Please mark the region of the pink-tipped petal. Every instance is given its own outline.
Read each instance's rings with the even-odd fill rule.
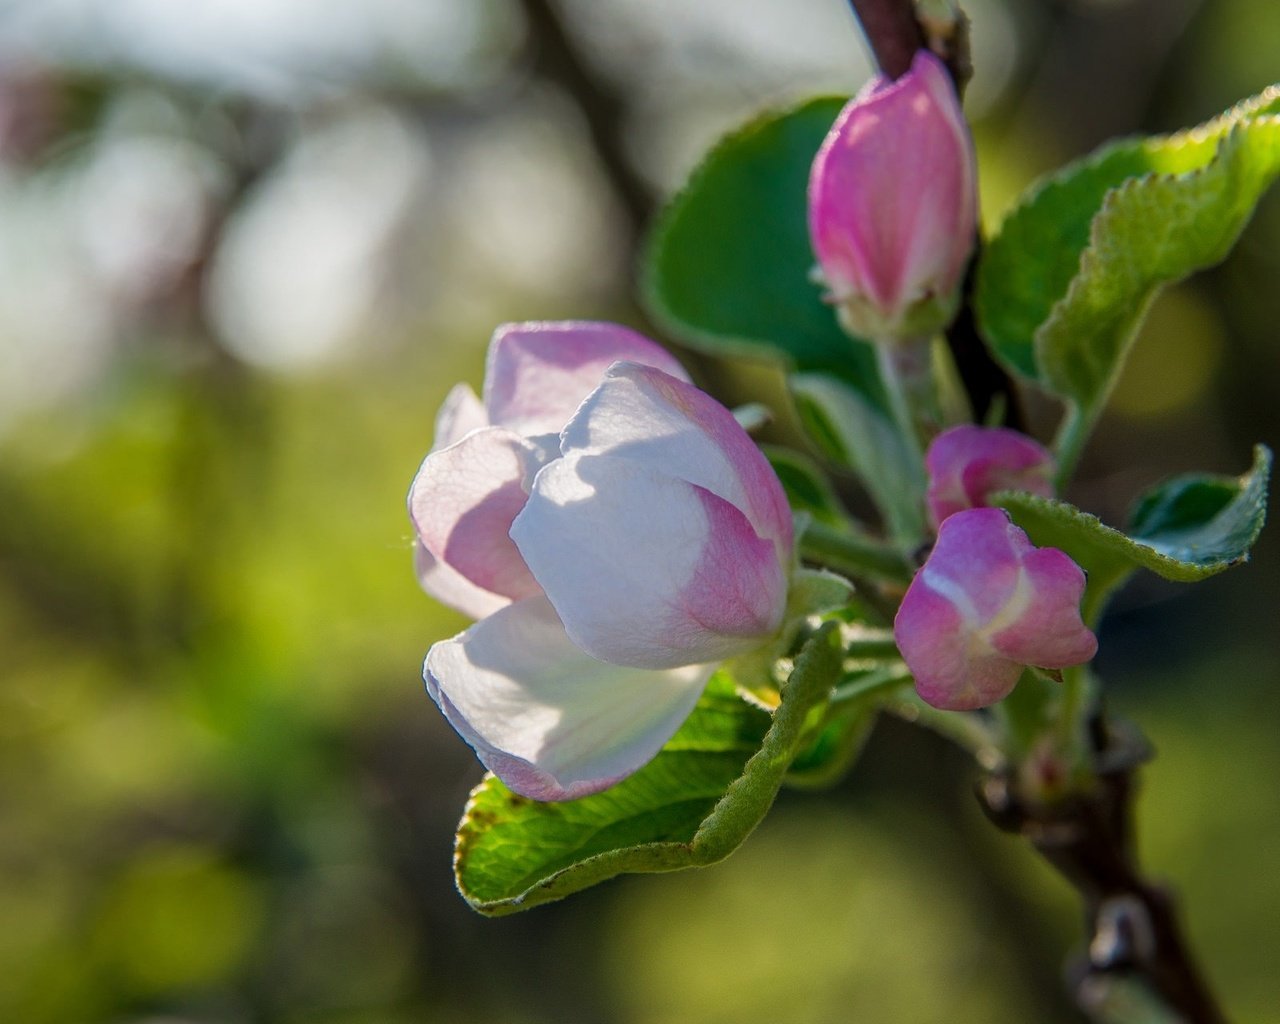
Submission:
[[[428,455],[414,480],[408,497],[409,511],[421,545],[430,561],[419,555],[420,579],[434,597],[468,614],[483,615],[493,610],[495,598],[500,604],[541,592],[508,534],[512,522],[527,500],[527,490],[546,457],[545,450],[501,427],[490,427],[470,432],[453,445]]]
[[[490,425],[483,405],[470,386],[460,382],[450,390],[436,417],[432,450],[439,450],[454,444],[472,431]]]
[[[755,648],[778,630],[786,602],[787,575],[771,542],[759,537],[739,509],[704,488],[666,474],[642,460],[572,452],[539,472],[529,501],[512,526],[511,535],[560,616],[571,640],[590,655],[615,664],[655,669],[722,660]]]
[[[715,666],[695,665],[664,671],[624,668],[590,659],[570,642],[546,598],[534,597],[511,604],[453,638],[433,645],[423,667],[427,688],[451,724],[476,751],[482,762],[516,793],[541,801],[568,800],[600,791],[630,775],[652,759],[690,714]]]
[[[565,321],[507,324],[497,329],[490,344],[484,387],[484,404],[490,420],[526,437],[559,432],[612,363],[622,360],[653,366],[682,379],[688,379],[679,363],[657,344],[630,328],[605,322]]]
[[[908,589],[895,619],[895,635],[903,656],[914,676],[917,692],[929,705],[947,710],[971,710],[995,704],[1014,688],[1023,670],[1023,666],[997,653],[975,637],[966,617],[946,587],[940,592],[923,582]]]
[[[651,367],[625,363],[612,367],[561,433],[561,449],[566,455],[576,452],[613,456],[639,462],[710,491],[743,512],[757,534],[773,543],[780,563],[790,563],[794,521],[784,492],[769,462],[727,408],[697,388]]]
[[[812,245],[833,300],[852,314],[850,324],[874,336],[900,336],[919,304],[936,299],[949,308],[973,243],[976,213],[975,171],[972,142],[944,65],[924,49],[916,54],[910,70],[894,82],[879,76],[844,108],[814,159],[809,186],[809,222]],[[928,333],[916,324],[914,333]]]
[[[1054,459],[1050,452],[1034,440],[1014,430],[963,425],[951,428],[935,437],[926,454],[926,468],[929,478],[927,501],[930,514],[935,526],[956,512],[985,505],[990,494],[1002,490],[1022,490],[1047,497],[1053,496]]]
[[[1002,510],[985,508],[960,511],[943,521],[934,550],[907,590],[894,623],[895,638],[922,698],[939,709],[972,710],[1002,699],[1016,683],[1024,667],[1061,668],[1085,662],[1096,653],[1096,637],[1083,625],[1078,608],[1085,586],[1084,574],[1067,555],[1053,548],[1036,549]]]
[[[1032,549],[1022,559],[1023,574],[1029,585],[1029,599],[1015,621],[1005,628],[991,633],[992,646],[1004,656],[1029,665],[1052,669],[1058,669],[1092,660],[1097,651],[1097,637],[1084,625],[1079,610],[1086,584],[1086,577],[1078,565],[1062,551],[1051,548]]]

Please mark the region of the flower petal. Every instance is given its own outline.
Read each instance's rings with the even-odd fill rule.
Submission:
[[[1051,548],[1036,549],[1002,509],[982,508],[959,511],[943,521],[933,552],[908,589],[895,618],[893,633],[922,698],[939,709],[966,710],[986,706],[1004,697],[1015,686],[1024,666],[1060,668],[1085,662],[1096,654],[1096,637],[1083,625],[1078,608],[1085,586],[1085,575],[1065,553]]]
[[[773,543],[780,563],[790,564],[794,521],[784,492],[770,464],[728,409],[696,387],[650,367],[624,363],[611,367],[598,388],[591,393],[561,434],[561,450],[567,455],[576,451],[637,461],[712,492],[744,513],[757,534]]]
[[[535,444],[497,426],[473,431],[451,446],[427,455],[409,491],[409,511],[425,555],[418,558],[420,579],[432,595],[463,612],[479,617],[509,601],[541,592],[508,534],[511,523],[527,499],[527,489],[547,454]]]
[[[420,585],[424,591],[442,603],[474,619],[479,619],[510,603],[510,599],[483,589],[477,586],[446,563],[436,559],[420,540],[416,540],[414,547],[414,571]]]
[[[706,489],[664,473],[638,460],[573,452],[540,470],[527,505],[513,524],[510,534],[560,616],[572,641],[592,656],[615,664],[651,668],[717,661],[756,648],[779,627],[786,601],[787,577],[771,542],[758,536],[740,510]]]
[[[812,244],[834,301],[862,300],[871,304],[889,331],[913,303],[929,296],[947,296],[957,285],[972,245],[976,211],[974,159],[971,140],[945,68],[936,57],[924,50],[917,53],[909,71],[894,82],[879,75],[843,109],[815,158],[809,183],[809,221]]]
[[[507,324],[497,329],[490,344],[484,387],[484,404],[491,421],[526,436],[559,432],[612,363],[623,360],[654,366],[681,379],[688,379],[683,369],[673,357],[654,342],[627,327],[604,322],[566,321]]]
[[[1097,652],[1097,638],[1083,623],[1079,608],[1086,584],[1085,574],[1069,556],[1056,548],[1031,549],[1023,558],[1023,574],[1029,586],[1029,598],[1016,620],[1006,627],[992,632],[991,640],[994,648],[1004,655],[1024,664],[1053,669],[1079,664],[1091,660]]]
[[[908,590],[895,617],[894,634],[904,659],[912,672],[919,696],[932,706],[948,710],[971,710],[995,704],[1012,690],[1022,673],[1023,665],[998,653],[974,630],[964,614],[964,603],[955,601],[950,589],[935,590],[922,572]]]
[[[440,450],[455,443],[471,431],[489,425],[488,417],[483,405],[471,387],[463,383],[458,383],[450,390],[436,417],[432,450]]]
[[[566,800],[597,792],[621,780],[650,761],[690,714],[715,666],[698,665],[663,671],[624,668],[600,662],[582,653],[569,640],[548,600],[537,596],[511,604],[453,638],[433,645],[423,669],[427,687],[451,724],[476,751],[482,762],[515,792],[536,800]]]
[[[1000,490],[1024,490],[1046,497],[1053,496],[1052,476],[1054,467],[1053,455],[1035,440],[1014,430],[964,425],[951,428],[938,435],[930,445],[925,459],[929,482],[927,501],[935,527],[949,516],[964,509],[985,506],[990,493]]]

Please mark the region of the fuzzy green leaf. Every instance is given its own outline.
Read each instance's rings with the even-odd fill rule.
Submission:
[[[1108,396],[1145,311],[1158,288],[1223,259],[1234,244],[1263,192],[1280,172],[1280,87],[1274,87],[1202,126],[1165,137],[1120,141],[1071,166],[1033,189],[987,247],[980,265],[976,299],[980,326],[995,352],[1007,365],[1077,405],[1091,420]]]
[[[1000,492],[990,500],[1007,509],[1036,545],[1056,547],[1068,553],[1090,576],[1083,609],[1086,621],[1095,622],[1105,597],[1136,568],[1146,568],[1169,580],[1190,582],[1202,579],[1248,560],[1249,552],[1265,522],[1271,454],[1265,446],[1258,445],[1251,470],[1239,478],[1198,474],[1177,477],[1151,490],[1137,502],[1129,536],[1100,522],[1097,518],[1066,503],[1021,492]]]
[[[856,472],[882,515],[887,531],[904,550],[917,546],[924,533],[924,498],[926,479],[919,453],[905,440],[891,418],[842,381],[825,373],[793,374],[790,384],[798,415],[810,435],[830,459]]]
[[[785,774],[801,747],[809,714],[826,699],[840,670],[841,654],[834,624],[821,629],[806,643],[783,690],[781,705],[772,716],[736,697],[724,676],[715,678],[688,721],[653,761],[623,782],[599,794],[563,803],[538,803],[515,795],[490,775],[473,792],[456,838],[455,869],[459,890],[472,907],[486,915],[505,915],[558,899],[622,873],[659,872],[706,865],[724,858],[751,833],[773,802]]]

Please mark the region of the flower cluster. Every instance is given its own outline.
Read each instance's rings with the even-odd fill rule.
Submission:
[[[437,420],[437,447],[426,457],[409,492],[409,508],[418,538],[420,579],[428,592],[481,620],[465,632],[433,646],[424,665],[428,689],[450,722],[512,790],[540,800],[568,799],[604,789],[647,762],[686,718],[718,662],[766,644],[781,628],[792,562],[792,519],[781,486],[762,454],[726,408],[690,384],[680,366],[656,344],[623,327],[596,323],[542,323],[501,327],[491,343],[482,403],[471,392],[454,390]]]
[[[773,646],[784,629],[793,561],[793,519],[777,476],[729,410],[692,385],[681,366],[656,343],[624,327],[600,322],[510,324],[497,330],[490,347],[482,399],[461,385],[451,392],[437,420],[435,441],[408,494],[421,583],[428,592],[479,621],[429,650],[424,671],[428,691],[483,762],[516,792],[540,800],[571,799],[608,787],[649,761],[687,717],[719,662]],[[1001,700],[1028,666],[1059,669],[1091,659],[1097,641],[1079,617],[1085,574],[1061,550],[1036,548],[1001,509],[986,507],[992,493],[1013,488],[1051,497],[1053,458],[1043,447],[1015,431],[964,425],[936,436],[925,457],[928,509],[937,543],[905,593],[894,623],[894,638],[924,700],[942,709],[969,710]],[[973,147],[945,68],[922,51],[901,80],[877,79],[843,110],[815,159],[808,192],[813,252],[847,329],[885,343],[925,338],[948,323],[975,233]]]
[[[894,622],[895,638],[924,701],[947,710],[969,710],[994,704],[1013,689],[1026,666],[1058,669],[1088,661],[1096,654],[1097,640],[1081,621],[1079,607],[1086,581],[1084,573],[1063,551],[1035,547],[1002,509],[985,507],[988,495],[1000,490],[1020,489],[1051,496],[1052,456],[1033,440],[1010,430],[961,425],[937,436],[926,455],[929,512],[939,526],[937,540],[929,557],[908,588]]]

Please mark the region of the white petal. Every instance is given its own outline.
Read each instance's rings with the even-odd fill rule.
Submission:
[[[484,387],[484,403],[490,420],[527,436],[560,431],[586,396],[595,388],[609,366],[620,359],[657,367],[679,378],[688,379],[677,361],[658,345],[637,332],[617,324],[585,321],[511,323],[499,327],[493,336],[488,355]]]
[[[414,547],[414,571],[423,590],[438,601],[473,619],[480,619],[509,604],[510,599],[477,586],[446,563],[436,559],[418,539]]]
[[[494,609],[494,596],[500,604],[541,592],[508,534],[512,521],[526,500],[527,490],[546,453],[536,444],[499,427],[488,427],[470,432],[453,445],[427,455],[408,493],[409,512],[420,542],[431,559],[419,557],[419,578],[430,594],[466,613],[481,616]]]
[[[566,800],[602,790],[639,769],[654,756],[690,714],[715,666],[704,665],[664,671],[623,668],[594,660],[571,644],[547,599],[536,596],[509,605],[452,639],[433,645],[423,670],[428,690],[455,729],[471,744],[484,764],[516,792],[536,800]]]
[[[547,465],[537,476],[527,504],[511,526],[511,538],[557,611],[572,641],[592,656],[615,664],[654,669],[717,661],[756,648],[779,627],[785,603],[787,581],[772,544],[756,534],[742,512],[710,491],[663,473],[640,461],[574,453]]]
[[[432,451],[440,450],[453,444],[473,430],[489,425],[489,420],[483,405],[472,388],[464,383],[458,383],[450,390],[436,417]]]
[[[780,563],[788,563],[791,554],[792,516],[781,486],[767,460],[727,408],[690,384],[672,378],[656,369],[622,362],[611,367],[601,384],[585,401],[561,434],[561,449],[566,455],[574,451],[616,456],[644,462],[663,472],[709,490],[742,511],[760,536],[774,542]]]

